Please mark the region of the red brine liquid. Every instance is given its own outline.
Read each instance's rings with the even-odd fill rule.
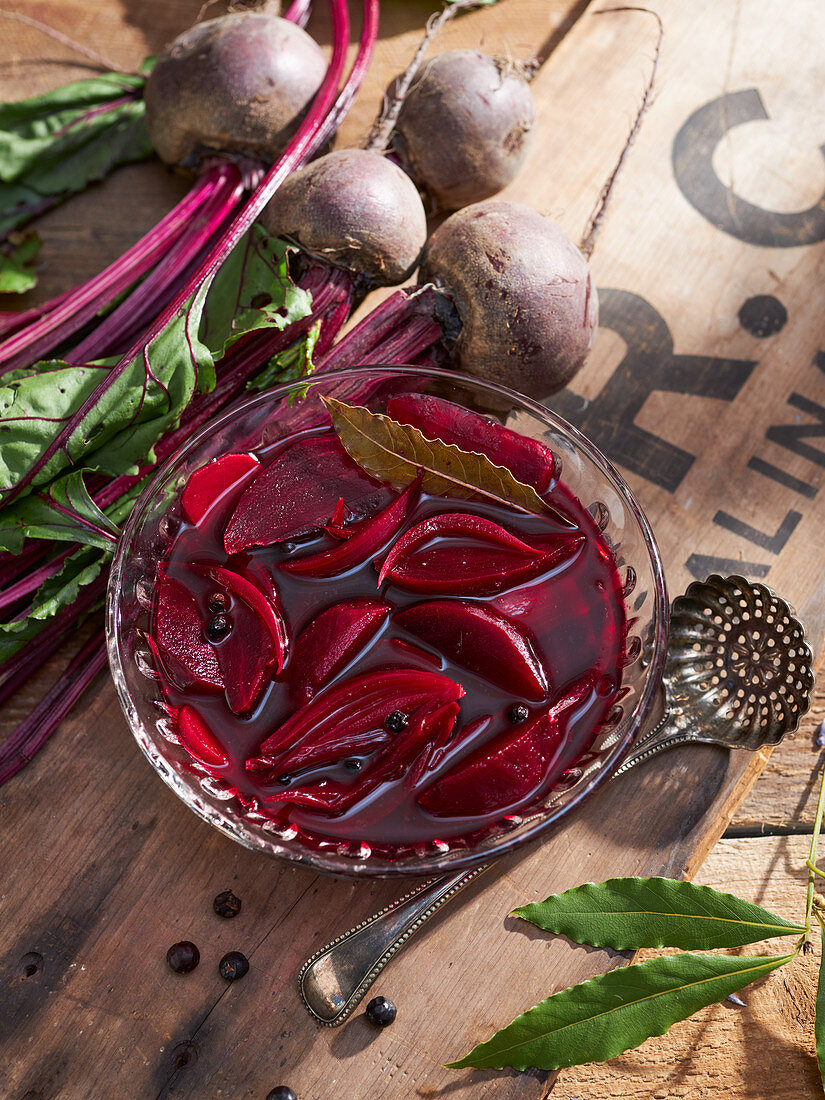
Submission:
[[[192,770],[219,785],[240,817],[249,812],[310,843],[364,846],[385,856],[472,842],[492,826],[537,808],[586,756],[598,730],[614,718],[620,697],[627,623],[617,563],[592,515],[558,478],[553,455],[542,445],[439,398],[413,394],[389,400],[388,414],[428,436],[489,457],[539,493],[546,508],[535,513],[480,497],[468,500],[424,492],[421,477],[399,490],[370,476],[347,454],[333,429],[311,431],[282,442],[261,456],[229,454],[195,472],[180,498],[182,522],[159,572],[149,642],[159,673],[172,728],[187,753]]]

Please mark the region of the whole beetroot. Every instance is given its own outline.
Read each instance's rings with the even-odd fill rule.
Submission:
[[[275,160],[295,132],[324,78],[328,65],[320,48],[304,30],[290,22],[269,14],[240,12],[199,23],[182,34],[161,54],[145,88],[146,124],[154,149],[165,163],[195,169],[210,152],[236,153],[269,164]]]
[[[444,288],[453,302],[462,325],[452,353],[457,365],[467,373],[508,386],[532,397],[543,398],[564,387],[582,365],[593,341],[598,322],[597,296],[585,258],[557,224],[532,210],[513,202],[487,201],[454,213],[431,235],[422,257],[419,280]]]
[[[514,178],[522,166],[531,146],[536,118],[535,106],[523,65],[474,50],[455,50],[438,55],[426,64],[412,82],[401,107],[391,143],[415,183],[443,210],[454,210],[496,194]]]
[[[427,235],[426,215],[416,187],[404,172],[381,154],[360,149],[343,149],[324,156],[292,174],[282,185],[260,219],[270,233],[296,241],[305,251],[338,267],[343,267],[365,277],[373,285],[394,285],[404,280],[416,266]]]

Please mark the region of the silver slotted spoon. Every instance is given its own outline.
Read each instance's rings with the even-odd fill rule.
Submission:
[[[695,582],[673,602],[667,659],[664,674],[665,713],[658,725],[636,743],[632,752],[614,774],[619,775],[670,748],[689,743],[709,743],[754,751],[765,745],[777,745],[786,733],[794,731],[808,708],[814,681],[811,650],[805,641],[803,627],[786,603],[767,587],[738,576],[712,575],[704,582]],[[335,1028],[347,1019],[386,964],[441,906],[492,864],[429,881],[333,941],[306,961],[299,974],[299,990],[307,1010],[320,1024]]]

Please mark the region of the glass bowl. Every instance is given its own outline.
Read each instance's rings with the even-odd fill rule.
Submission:
[[[644,729],[661,683],[667,646],[668,603],[659,553],[647,520],[620,475],[585,436],[541,405],[504,388],[441,370],[374,366],[333,373],[286,385],[243,401],[198,432],[160,468],[138,500],[123,531],[111,571],[107,603],[107,645],[113,677],[128,723],[141,749],[160,776],[196,814],[246,847],[327,873],[360,876],[430,875],[479,865],[515,849],[557,825],[613,774]],[[540,802],[521,814],[511,814],[470,841],[435,840],[394,856],[371,851],[369,844],[336,840],[307,842],[300,832],[269,819],[255,805],[241,806],[227,785],[197,766],[179,743],[169,717],[147,635],[154,601],[159,563],[178,530],[181,492],[194,470],[228,451],[263,451],[294,433],[325,421],[321,395],[382,411],[388,397],[407,391],[433,394],[486,414],[551,448],[561,468],[561,478],[593,515],[618,564],[629,623],[621,695],[587,753]]]

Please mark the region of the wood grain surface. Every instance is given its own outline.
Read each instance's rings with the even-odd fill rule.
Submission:
[[[399,894],[398,884],[326,879],[252,855],[197,820],[153,774],[129,735],[105,676],[37,759],[0,792],[0,1096],[20,1100],[126,1097],[261,1098],[278,1083],[289,1083],[301,1100],[489,1097],[718,1096],[756,1100],[755,1042],[786,1077],[770,1096],[817,1096],[810,1060],[810,1012],[791,1012],[809,985],[775,976],[749,1000],[750,1015],[733,1016],[726,1004],[607,1066],[561,1074],[449,1071],[441,1066],[548,993],[627,960],[528,931],[507,915],[514,906],[580,882],[622,874],[695,874],[769,759],[702,747],[677,751],[609,785],[560,831],[473,885],[393,962],[377,988],[400,1005],[396,1025],[375,1033],[359,1015],[337,1032],[317,1030],[299,1004],[294,979],[304,957]],[[825,628],[821,543],[825,428],[825,336],[819,295],[824,268],[822,61],[810,38],[818,13],[812,0],[795,4],[654,0],[666,29],[656,95],[617,188],[592,261],[602,303],[602,328],[587,368],[550,404],[581,426],[623,470],[657,531],[672,593],[713,570],[764,577],[802,613],[817,651]],[[449,26],[441,43],[547,58],[534,83],[541,128],[530,166],[507,194],[557,218],[577,239],[627,137],[650,72],[658,27],[648,12],[595,13],[603,5],[546,0],[502,0]],[[36,301],[92,274],[134,240],[183,192],[185,182],[152,163],[124,169],[40,221],[44,257]],[[122,67],[133,66],[193,20],[201,4],[184,0],[18,0],[17,9],[87,41]],[[822,694],[798,735],[781,747],[735,821],[741,831],[809,822],[813,743],[825,709]],[[799,876],[798,838],[724,840],[711,880],[759,901]],[[350,144],[366,132],[387,81],[410,57],[431,4],[386,2],[376,62],[340,138]],[[28,95],[81,75],[66,48],[9,19],[0,46],[3,95]],[[202,964],[188,977],[170,973],[163,958],[170,943],[186,937],[200,945]],[[230,948],[250,956],[250,974],[232,987],[218,978],[216,961]],[[210,908],[213,895],[230,887],[244,899],[240,917],[224,922]],[[7,709],[9,723],[29,704],[29,695]],[[769,1019],[778,999],[786,1007],[778,1023]],[[320,14],[313,28],[325,42],[325,21]]]

